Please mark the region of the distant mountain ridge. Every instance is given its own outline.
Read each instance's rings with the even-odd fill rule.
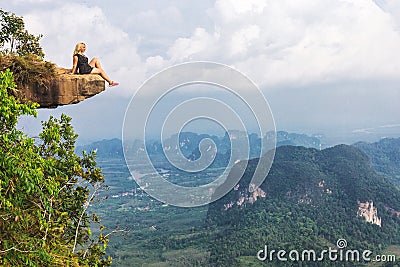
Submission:
[[[384,138],[377,142],[370,143],[364,142],[358,142],[352,145],[358,148],[368,155],[372,165],[377,172],[387,176],[398,185],[400,185],[400,138]],[[222,137],[213,136],[188,132],[180,133],[179,139],[180,143],[179,148],[184,156],[192,161],[200,157],[200,152],[198,148],[199,142],[205,138],[211,138],[216,145],[218,152],[213,166],[216,167],[226,166],[229,160],[230,152],[230,142],[228,134]],[[84,150],[89,151],[96,150],[98,158],[122,158],[124,157],[121,139],[113,138],[115,139],[97,141],[85,146],[78,146],[76,150],[78,154]],[[299,146],[321,149],[322,145],[320,139],[314,136],[309,136],[304,134],[290,133],[283,131],[276,132],[277,147],[288,145]],[[149,141],[147,144],[147,150],[151,158],[159,162],[166,160],[161,143],[157,141]],[[260,151],[261,139],[255,134],[248,135],[250,147],[250,158],[258,158]],[[140,141],[136,140],[131,144],[130,149],[134,151],[139,159],[144,157],[145,150]],[[176,155],[179,147],[170,147],[171,140],[176,139],[176,135],[171,137],[164,142],[164,149],[172,149]],[[232,135],[236,138],[236,142],[244,142],[246,135],[245,133],[237,132]],[[243,154],[240,159],[246,158]],[[271,139],[271,136],[266,137]]]
[[[116,138],[112,139],[106,139],[99,141],[94,142],[90,144],[76,147],[75,151],[80,154],[83,151],[96,151],[97,157],[100,158],[122,158],[123,156],[122,142],[119,138]]]
[[[164,149],[181,150],[183,155],[188,158],[194,160],[199,157],[199,152],[198,148],[200,141],[206,138],[212,139],[216,145],[217,151],[220,156],[230,153],[230,146],[232,146],[227,132],[222,138],[214,135],[191,133],[193,132],[182,132],[179,136],[179,149],[177,146],[171,147],[171,143],[178,137],[174,135],[164,141]],[[80,146],[76,148],[76,152],[95,150],[97,151],[97,156],[100,158],[119,158],[123,157],[122,140],[115,138],[114,139],[97,141],[88,145]],[[276,134],[277,146],[289,145],[311,147],[319,149],[322,145],[320,140],[316,137],[303,134],[290,133],[283,131],[277,131]],[[250,158],[259,157],[260,155],[261,144],[262,140],[257,134],[247,134],[243,132],[235,131],[230,132],[230,133],[234,140],[240,144],[239,147],[245,145],[246,138],[248,138],[250,146]],[[149,140],[146,145],[146,149],[150,155],[158,155],[162,154],[163,148],[161,142],[153,140]],[[144,155],[144,148],[139,140],[135,140],[129,149],[133,150],[139,157]],[[273,138],[273,135],[269,134],[266,138]],[[241,155],[240,150],[237,154]]]

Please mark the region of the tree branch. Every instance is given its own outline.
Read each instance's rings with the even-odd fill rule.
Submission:
[[[81,222],[83,217],[86,212],[86,211],[93,199],[97,193],[97,192],[100,188],[100,186],[99,185],[95,185],[94,190],[92,194],[84,204],[84,209],[81,214],[76,228],[75,233],[74,244],[72,252],[75,253],[75,251],[77,243],[78,235]]]

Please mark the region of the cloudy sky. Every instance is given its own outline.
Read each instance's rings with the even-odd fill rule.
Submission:
[[[400,136],[400,15],[400,1],[396,0],[278,0],[241,0],[165,1],[161,0],[131,1],[88,0],[84,1],[32,0],[15,0],[2,3],[2,9],[24,17],[26,27],[30,32],[43,35],[41,42],[47,59],[63,67],[71,67],[72,53],[75,43],[82,41],[87,44],[86,56],[98,57],[111,78],[120,82],[120,87],[108,89],[99,95],[76,105],[40,111],[39,119],[24,118],[19,125],[32,134],[39,130],[40,122],[52,115],[69,114],[82,143],[106,138],[121,137],[124,114],[130,99],[146,79],[165,68],[180,63],[191,61],[213,61],[231,66],[245,74],[257,84],[270,104],[277,129],[311,134],[322,133],[336,142],[347,142],[359,139],[371,139],[386,136]]]

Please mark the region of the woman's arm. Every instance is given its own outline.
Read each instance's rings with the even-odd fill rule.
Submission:
[[[73,66],[71,72],[71,74],[75,74],[77,69],[78,58],[77,56],[73,56]]]

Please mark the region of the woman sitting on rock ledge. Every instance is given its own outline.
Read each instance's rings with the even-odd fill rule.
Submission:
[[[109,86],[116,86],[120,84],[114,81],[113,81],[107,76],[105,72],[101,67],[100,61],[96,58],[93,58],[88,64],[88,58],[82,53],[84,53],[86,49],[86,45],[83,43],[78,43],[75,47],[75,49],[73,55],[73,67],[71,73],[71,74],[75,74],[78,70],[80,75],[81,74],[100,74],[102,78],[106,80],[109,84]]]

